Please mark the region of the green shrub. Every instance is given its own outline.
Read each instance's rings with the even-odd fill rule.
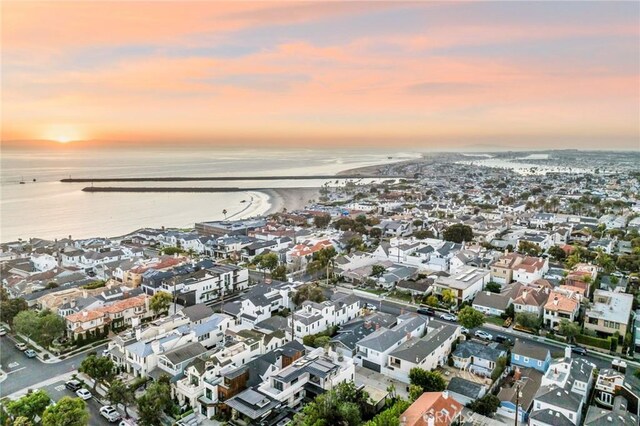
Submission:
[[[603,339],[591,336],[583,335],[585,334],[580,334],[575,337],[576,342],[586,345],[603,349],[610,350],[612,344],[611,343],[610,339]]]
[[[106,283],[106,281],[102,280],[97,280],[83,286],[82,288],[85,289],[92,290],[90,289],[95,289],[103,287],[105,287]]]

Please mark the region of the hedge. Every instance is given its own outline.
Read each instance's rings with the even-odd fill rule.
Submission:
[[[610,350],[611,346],[610,339],[603,339],[582,334],[575,336],[576,342],[581,343],[586,345],[603,349]]]

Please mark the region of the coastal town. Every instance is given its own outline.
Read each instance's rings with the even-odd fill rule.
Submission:
[[[191,228],[141,228],[117,237],[40,239],[35,236],[0,244],[1,318],[0,424],[35,425],[54,412],[60,399],[70,397],[76,411],[89,425],[314,425],[491,426],[506,425],[559,426],[639,425],[640,413],[640,154],[567,150],[541,153],[425,154],[421,158],[345,171],[318,188],[265,188],[280,197],[276,210],[262,216],[197,222]],[[226,206],[211,206],[219,214]]]

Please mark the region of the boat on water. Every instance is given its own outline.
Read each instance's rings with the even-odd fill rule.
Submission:
[[[19,182],[19,184],[24,184],[27,182],[25,182],[23,177],[22,176]]]
[[[241,199],[241,203],[245,203],[247,201],[243,199],[242,201]]]

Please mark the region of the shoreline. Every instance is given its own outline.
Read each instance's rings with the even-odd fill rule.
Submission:
[[[320,194],[320,187],[300,187],[298,188],[280,188],[262,189],[258,191],[267,195],[269,199],[270,207],[263,215],[266,216],[281,212],[286,208],[289,211],[299,210],[303,209],[309,204],[309,200],[317,200]]]

